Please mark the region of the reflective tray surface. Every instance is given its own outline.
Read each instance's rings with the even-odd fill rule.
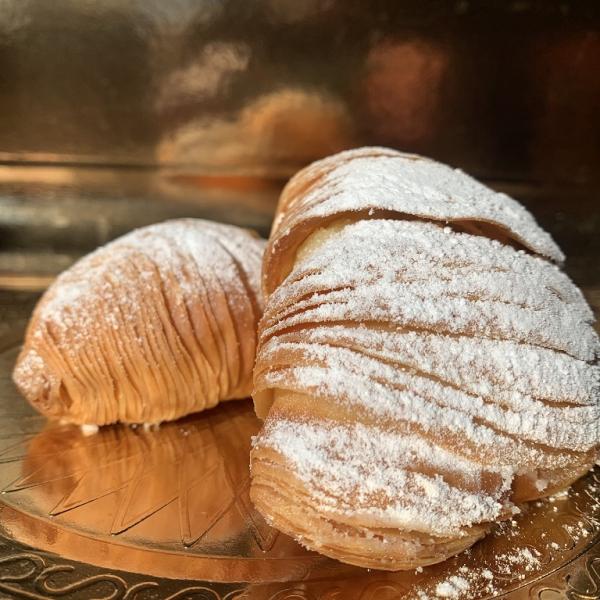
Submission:
[[[600,597],[600,470],[588,475],[563,496],[529,506],[512,522],[505,523],[470,550],[440,565],[403,573],[384,573],[347,566],[305,550],[288,537],[270,528],[253,508],[248,496],[248,454],[251,437],[260,428],[249,401],[228,402],[213,410],[153,429],[110,426],[91,436],[84,436],[78,428],[48,422],[20,399],[9,378],[19,347],[21,332],[6,333],[0,346],[0,597],[51,598],[238,600],[248,599],[283,600],[382,600],[417,598],[484,598],[502,595],[519,598],[587,600]]]

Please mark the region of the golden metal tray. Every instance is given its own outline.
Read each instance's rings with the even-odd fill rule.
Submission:
[[[372,600],[493,597],[587,600],[600,597],[600,471],[593,472],[574,486],[567,495],[530,506],[516,519],[499,527],[473,549],[442,564],[415,572],[386,573],[350,567],[307,551],[286,536],[270,528],[253,508],[248,496],[248,455],[251,438],[260,428],[249,401],[225,403],[216,409],[147,431],[141,427],[109,427],[92,436],[84,436],[79,428],[51,423],[35,413],[15,390],[9,378],[20,343],[21,331],[5,335],[0,346],[0,597],[16,598],[222,600]]]

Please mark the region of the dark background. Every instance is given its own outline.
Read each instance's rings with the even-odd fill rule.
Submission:
[[[597,1],[479,2],[460,1],[255,0],[92,1],[88,0],[4,0],[0,5],[0,148],[4,158],[137,165],[184,164],[212,170],[281,173],[339,147],[378,143],[425,153],[460,166],[480,177],[543,182],[600,183],[600,5]]]
[[[562,1],[292,0],[1,0],[0,5],[0,286],[40,288],[82,253],[135,226],[174,216],[200,216],[252,226],[266,236],[279,189],[288,176],[307,162],[340,149],[368,144],[380,144],[425,154],[461,168],[524,202],[569,254],[569,271],[581,285],[600,283],[600,1]]]

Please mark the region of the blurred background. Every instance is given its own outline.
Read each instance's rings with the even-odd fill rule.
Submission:
[[[421,153],[461,168],[524,202],[567,252],[569,272],[597,305],[600,283],[600,4],[597,0],[481,1],[373,0],[0,0],[0,302],[6,312],[17,296],[26,304],[79,255],[134,227],[176,216],[200,216],[252,227],[267,235],[278,192],[288,176],[310,161],[345,148],[373,143]]]

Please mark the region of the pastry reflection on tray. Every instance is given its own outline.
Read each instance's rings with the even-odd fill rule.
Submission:
[[[114,426],[102,428],[97,434],[86,436],[78,426],[47,426],[31,441],[23,466],[23,475],[5,491],[21,491],[22,501],[37,512],[60,518],[72,527],[101,536],[118,535],[131,541],[174,547],[201,547],[203,552],[210,552],[217,543],[219,553],[231,553],[235,544],[251,545],[244,527],[249,523],[255,525],[251,533],[260,549],[268,549],[273,543],[273,534],[251,510],[247,500],[249,439],[259,428],[248,404],[236,403],[205,416],[191,417],[150,431],[142,427]]]
[[[19,407],[21,413],[4,420],[0,450],[0,482],[5,510],[2,521],[7,521],[6,509],[13,509],[10,528],[14,537],[65,556],[107,566],[162,576],[217,580],[280,580],[320,573],[348,573],[362,570],[337,563],[304,549],[294,541],[270,527],[250,503],[248,458],[252,436],[258,432],[259,426],[251,401],[227,402],[213,409],[156,427],[117,425],[100,428],[97,433],[87,436],[82,428],[46,420],[33,414],[30,407],[15,392],[3,395],[0,409]],[[25,432],[19,423],[30,423]]]
[[[453,593],[464,587],[468,597],[486,597],[529,583],[560,567],[594,545],[599,532],[600,506],[595,496],[599,478],[594,472],[575,484],[567,496],[533,504],[513,521],[505,523],[470,550],[443,563],[417,571],[385,573],[348,566],[307,551],[291,539],[267,526],[248,499],[248,455],[251,439],[260,426],[250,401],[228,402],[206,412],[149,430],[142,427],[114,426],[101,428],[97,434],[86,436],[80,428],[49,422],[35,414],[7,383],[0,397],[0,475],[3,526],[15,539],[35,547],[50,550],[65,557],[125,571],[197,581],[246,581],[252,584],[244,589],[249,598],[271,598],[300,580],[311,598],[323,598],[334,588],[352,598],[362,589],[368,598],[418,597],[418,593],[431,594],[438,588]],[[2,355],[2,363],[14,360],[16,348]]]

